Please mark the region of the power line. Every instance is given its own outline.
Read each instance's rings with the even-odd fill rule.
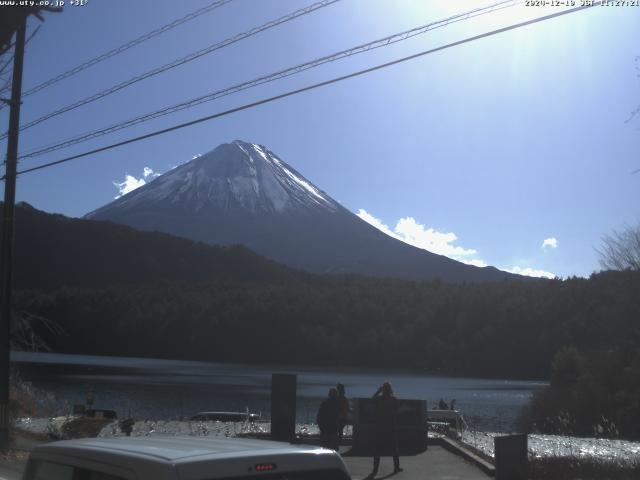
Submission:
[[[90,131],[51,145],[43,146],[22,155],[20,159],[31,158],[80,143],[149,121],[156,118],[199,105],[206,102],[291,76],[321,65],[396,43],[447,25],[490,13],[522,3],[521,0],[504,0],[497,3],[459,14],[434,22],[334,53],[248,81],[216,91],[124,121],[96,130]]]
[[[25,48],[29,43],[35,36],[38,33],[41,26],[39,24],[31,33],[25,41]],[[0,75],[2,75],[7,66],[14,61],[14,55],[12,54],[7,60],[0,68]],[[5,85],[0,88],[0,95],[7,91],[11,90],[11,81],[12,80],[8,79]],[[0,104],[0,111],[6,105]]]
[[[272,28],[340,1],[341,0],[322,0],[308,6],[271,21],[242,33],[236,35],[185,56],[166,64],[162,65],[142,74],[122,82],[116,85],[47,114],[21,126],[21,130],[25,130],[52,118],[105,97],[139,82],[174,68],[185,64],[203,56],[238,42],[268,29]],[[6,132],[0,138],[6,138]]]
[[[123,52],[189,21],[194,19],[226,4],[234,0],[217,0],[182,17],[138,37],[122,45],[100,55],[69,70],[39,84],[24,92],[23,97],[28,96],[59,82]]]
[[[9,64],[10,65],[13,61],[13,55],[10,55],[2,65],[1,67],[0,65],[0,74],[4,73],[4,72]]]
[[[513,30],[579,11],[598,6],[602,2],[595,2],[591,4],[573,8],[487,32],[431,49],[355,72],[284,93],[217,113],[146,134],[65,158],[19,171],[18,174],[28,173],[68,162],[77,159],[157,136],[194,125],[269,103],[288,97],[363,75],[437,52],[509,31]]]

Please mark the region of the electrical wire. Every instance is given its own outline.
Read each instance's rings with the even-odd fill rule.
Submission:
[[[121,53],[142,43],[166,32],[176,27],[214,10],[234,0],[216,0],[205,6],[171,22],[138,37],[120,46],[108,51],[73,68],[41,83],[23,92],[22,96],[25,97],[33,94],[63,80]]]
[[[83,99],[42,116],[21,126],[22,131],[32,127],[57,116],[103,98],[139,82],[147,79],[174,68],[185,64],[203,56],[233,44],[264,31],[338,2],[339,0],[322,0],[308,6],[249,30],[231,37],[168,63],[155,68],[149,71],[129,79]],[[0,137],[2,139],[6,138],[7,132]]]
[[[24,174],[47,168],[98,153],[181,129],[265,104],[349,79],[360,76],[434,53],[492,36],[562,16],[598,6],[601,2],[594,3],[569,9],[497,29],[414,54],[345,75],[294,90],[217,113],[142,135],[72,156],[19,171],[17,174]]]
[[[334,53],[248,81],[216,91],[127,120],[106,127],[81,134],[52,145],[42,146],[21,155],[20,159],[32,158],[80,143],[149,121],[153,119],[186,109],[261,85],[285,78],[328,63],[396,43],[447,25],[490,13],[522,3],[522,0],[504,0],[497,3],[465,12],[434,22]]]
[[[41,25],[38,25],[31,33],[27,38],[25,42],[25,48],[39,31]],[[13,53],[0,68],[0,75],[2,75],[9,64],[12,64],[14,59]],[[11,79],[8,79],[6,83],[0,89],[0,95],[11,90]],[[5,104],[0,104],[0,110],[4,108]]]

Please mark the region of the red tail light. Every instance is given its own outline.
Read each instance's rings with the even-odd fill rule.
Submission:
[[[276,470],[277,467],[275,463],[262,463],[260,464],[256,464],[254,468],[256,472],[260,472],[271,471]]]

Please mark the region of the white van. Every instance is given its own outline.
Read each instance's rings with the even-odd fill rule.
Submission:
[[[269,441],[246,439],[206,437],[118,437],[82,439],[55,442],[38,446],[31,453],[22,480],[203,480],[224,479],[247,480],[277,480],[281,479],[302,480],[350,480],[349,475],[339,454],[331,450],[318,447],[308,447]]]

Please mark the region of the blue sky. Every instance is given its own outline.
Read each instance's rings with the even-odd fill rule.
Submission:
[[[640,118],[626,122],[640,102],[639,54],[640,7],[597,7],[429,55],[416,60],[167,135],[19,177],[16,197],[46,211],[80,217],[118,196],[117,182],[144,180],[144,171],[160,173],[235,138],[265,145],[350,210],[398,238],[469,263],[488,264],[514,271],[562,276],[587,275],[599,269],[596,250],[604,234],[640,220],[640,174],[631,174],[640,167]],[[23,132],[19,150],[24,151],[347,48],[493,2],[475,1],[346,0],[262,33]],[[292,0],[237,0],[23,100],[23,123],[148,70],[314,2]],[[50,15],[26,50],[24,81],[25,89],[205,5],[210,1],[89,1],[85,7],[66,6],[63,14]],[[346,59],[67,149],[21,162],[26,168],[411,54],[559,9],[519,6],[452,25],[394,45]],[[0,127],[7,129],[8,109],[0,111]]]

